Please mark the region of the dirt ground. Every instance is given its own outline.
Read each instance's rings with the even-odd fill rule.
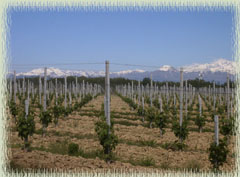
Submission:
[[[76,143],[86,153],[91,153],[103,150],[95,134],[95,122],[99,119],[97,116],[79,115],[82,113],[91,113],[91,110],[100,111],[104,98],[103,96],[99,96],[91,101],[78,112],[74,112],[70,115],[66,117],[61,117],[57,126],[51,123],[47,129],[47,134],[43,138],[41,134],[35,134],[29,139],[33,150],[29,153],[22,149],[23,142],[18,136],[13,119],[9,121],[10,128],[9,131],[9,140],[8,144],[9,152],[9,163],[13,168],[22,169],[28,168],[35,169],[45,169],[85,170],[108,169],[123,169],[128,170],[133,169],[141,171],[155,169],[164,170],[168,169],[176,170],[195,167],[200,170],[211,170],[211,165],[208,159],[209,152],[207,150],[213,140],[214,132],[207,132],[199,133],[196,131],[190,131],[188,138],[185,142],[187,146],[186,150],[180,151],[174,151],[170,149],[164,149],[161,145],[165,143],[172,143],[177,140],[170,128],[166,128],[166,132],[161,138],[159,128],[151,128],[144,126],[147,123],[141,121],[141,117],[137,116],[136,111],[132,110],[120,97],[112,94],[111,101],[111,110],[115,115],[119,115],[114,126],[115,133],[118,137],[120,142],[114,151],[116,157],[115,161],[108,163],[98,157],[91,156],[87,158],[79,156],[70,156],[64,153],[68,144],[72,142]],[[230,150],[227,158],[227,162],[223,165],[222,169],[226,171],[230,171],[234,169],[235,157],[234,147],[235,137],[232,138],[228,146]],[[140,141],[153,141],[155,145],[151,146],[136,144]],[[41,125],[38,116],[35,119],[37,131],[41,129]],[[207,122],[206,127],[213,129],[215,123],[211,122]],[[123,121],[135,124],[133,125],[126,125],[117,123]],[[146,159],[153,163],[148,166],[146,164]],[[192,121],[191,127],[197,128]],[[56,153],[46,149],[55,149]],[[212,118],[208,117],[209,121]]]

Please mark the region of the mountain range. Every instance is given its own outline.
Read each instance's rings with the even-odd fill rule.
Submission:
[[[184,66],[182,67],[184,72],[184,79],[193,79],[198,78],[201,76],[203,80],[209,81],[224,82],[226,81],[227,73],[229,73],[232,80],[235,76],[236,62],[223,59],[219,59],[210,63],[200,64],[195,63],[195,64]],[[141,80],[146,77],[150,77],[152,74],[152,79],[158,81],[179,81],[180,75],[180,68],[175,68],[171,66],[167,65],[163,65],[163,66],[153,71],[147,71],[138,69],[132,70],[127,70],[115,72],[110,72],[110,77],[113,78],[120,77],[137,80]],[[52,67],[47,68],[47,73],[48,77],[55,77],[74,76],[97,77],[105,76],[105,71],[95,71],[63,70]],[[43,76],[44,68],[38,68],[32,70],[28,72],[21,72],[16,74],[17,77],[34,77],[39,75]]]

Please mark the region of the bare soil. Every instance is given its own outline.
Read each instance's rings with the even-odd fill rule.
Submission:
[[[22,150],[23,142],[18,135],[15,126],[12,116],[9,122],[9,140],[8,144],[9,150],[9,163],[13,168],[24,169],[28,168],[35,169],[45,169],[74,170],[72,169],[81,170],[112,169],[123,169],[127,170],[134,169],[139,171],[156,169],[161,170],[169,169],[175,170],[188,169],[194,166],[200,170],[211,170],[211,165],[208,159],[209,152],[207,150],[213,140],[214,132],[207,132],[199,133],[196,131],[190,131],[188,138],[185,142],[187,149],[180,151],[173,151],[169,149],[164,149],[161,145],[168,143],[172,143],[177,140],[174,134],[170,128],[166,128],[166,132],[161,138],[159,128],[149,128],[145,126],[146,122],[141,122],[141,117],[137,116],[136,111],[129,107],[127,103],[123,102],[121,98],[115,95],[111,95],[111,110],[116,115],[121,116],[113,120],[120,121],[124,121],[130,123],[134,123],[134,125],[127,125],[116,123],[114,126],[115,133],[118,137],[120,142],[114,151],[116,157],[115,161],[108,163],[98,157],[92,157],[86,158],[79,156],[77,157],[66,154],[61,154],[60,150],[66,148],[69,143],[74,142],[86,153],[100,152],[102,148],[98,140],[94,129],[95,123],[99,118],[96,116],[80,116],[79,114],[84,112],[89,113],[93,110],[100,111],[104,99],[102,95],[91,101],[78,112],[74,112],[70,115],[66,117],[61,117],[57,126],[51,123],[47,129],[47,133],[43,138],[41,134],[35,134],[29,139],[33,150],[29,152]],[[230,171],[234,169],[235,165],[234,147],[235,137],[232,137],[228,146],[230,150],[227,161],[221,169],[226,171]],[[36,125],[36,129],[40,130],[42,126],[37,116],[35,119]],[[141,145],[137,142],[145,142],[154,141],[154,146]],[[208,128],[213,130],[214,122],[207,122],[204,128]],[[146,164],[146,159],[153,163],[148,166]],[[55,147],[55,152],[46,150]],[[197,128],[192,121],[191,127]],[[205,103],[203,108],[206,110]],[[209,116],[207,119],[212,120]]]

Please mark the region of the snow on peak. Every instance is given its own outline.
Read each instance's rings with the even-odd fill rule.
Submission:
[[[146,72],[143,70],[137,69],[135,70],[127,70],[115,72],[111,72],[110,74],[115,74],[120,75],[127,74],[135,72],[140,72],[138,73]]]
[[[228,60],[224,59],[219,59],[209,63],[201,64],[197,64],[197,63],[190,65],[182,67],[184,68],[184,72],[209,72],[207,71],[216,72],[226,72],[232,74],[236,73],[235,72],[235,69],[236,63],[233,61]]]
[[[177,70],[173,67],[169,65],[163,65],[163,66],[158,69],[158,70],[163,71],[175,71]]]

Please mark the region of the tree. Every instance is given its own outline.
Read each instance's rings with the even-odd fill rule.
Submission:
[[[230,136],[235,134],[235,130],[234,129],[235,127],[234,122],[234,118],[232,117],[228,118],[230,119],[225,118],[224,117],[221,121],[220,133],[227,137],[227,141],[228,140]]]
[[[35,125],[34,118],[30,113],[26,118],[24,113],[22,113],[19,117],[17,122],[17,126],[18,136],[20,136],[23,141],[24,139],[24,149],[29,150],[30,145],[28,141],[28,137],[33,135],[33,134],[35,130]]]
[[[42,124],[42,136],[43,136],[45,132],[45,128],[47,128],[49,124],[50,122],[51,124],[52,119],[51,115],[49,111],[42,111],[40,114],[40,121]]]
[[[18,111],[16,103],[12,100],[11,100],[9,108],[10,108],[10,111],[13,116],[16,122],[16,116],[18,113]]]
[[[146,116],[146,117],[149,122],[149,127],[152,128],[152,124],[156,116],[156,112],[155,108],[151,107],[149,107],[148,109],[147,107]]]
[[[174,119],[172,123],[172,129],[175,135],[175,136],[179,138],[181,143],[186,139],[189,133],[187,126],[188,126],[188,122],[186,118],[184,120],[183,118],[182,126],[180,126],[179,121],[178,123],[177,119]]]
[[[159,111],[156,115],[155,121],[156,125],[160,128],[160,136],[162,136],[165,132],[164,128],[166,127],[166,123],[167,119],[166,114],[165,116],[163,112],[159,113]]]
[[[142,82],[143,85],[145,85],[149,84],[150,86],[151,80],[150,78],[144,78]]]
[[[58,123],[58,120],[63,111],[63,107],[55,105],[52,109],[53,116],[54,118],[54,123],[56,127]]]
[[[219,167],[222,166],[225,161],[226,161],[227,155],[229,151],[228,152],[227,146],[226,139],[222,139],[224,140],[219,140],[219,144],[218,146],[215,142],[211,143],[210,148],[207,150],[210,152],[209,155],[209,159],[212,165],[214,170],[217,171],[219,171]]]
[[[106,123],[106,119],[105,116],[102,115],[99,121],[95,123],[95,130],[96,132],[101,145],[102,145],[104,154],[106,155],[106,159],[108,162],[111,158],[112,160],[112,150],[117,146],[118,142],[118,138],[114,133],[113,125],[114,125],[112,121],[111,122],[111,126],[109,127],[110,126]],[[110,134],[109,132],[110,129]]]
[[[138,115],[141,116],[142,116],[142,121],[144,121],[145,111],[143,107],[141,106],[140,105],[137,111]]]
[[[198,127],[200,134],[202,131],[202,129],[205,124],[205,116],[203,115],[200,116],[200,114],[198,114],[195,120],[195,123]]]

